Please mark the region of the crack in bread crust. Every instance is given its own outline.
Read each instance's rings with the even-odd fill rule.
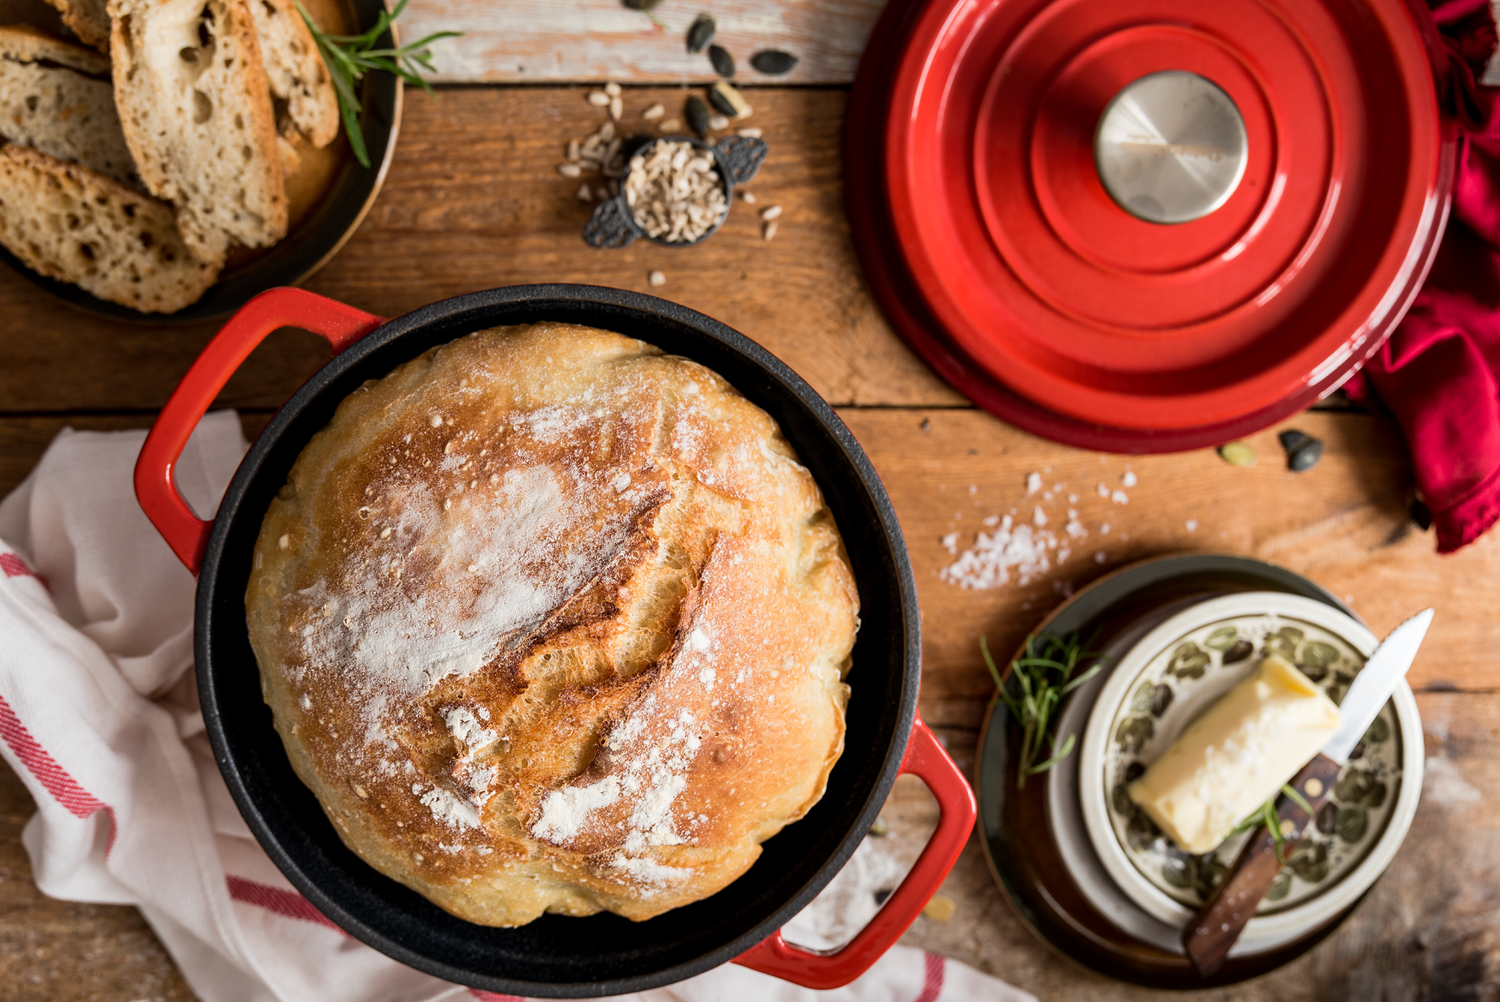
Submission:
[[[463,918],[488,925],[521,925],[548,911],[582,916],[606,909],[639,921],[714,893],[752,865],[763,842],[816,804],[841,750],[858,600],[838,531],[817,487],[771,419],[706,368],[619,335],[562,323],[484,330],[431,351],[353,393],[304,450],[264,521],[245,602],[266,698],[297,774],[311,787],[346,843],[373,866]]]

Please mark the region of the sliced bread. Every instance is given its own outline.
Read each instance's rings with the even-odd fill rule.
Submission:
[[[291,121],[315,147],[324,147],[337,136],[340,120],[336,94],[328,70],[304,21],[290,0],[249,0],[262,52],[263,63],[272,96],[287,103],[286,111]]]
[[[141,183],[122,132],[115,107],[108,60],[93,51],[52,38],[26,25],[0,26],[0,135],[15,143],[30,146],[71,163],[78,164],[138,189]]]
[[[110,18],[107,12],[106,0],[47,0],[61,14],[63,22],[84,42],[102,52],[108,49],[110,37]]]
[[[196,302],[216,280],[222,263],[203,263],[192,256],[177,230],[173,208],[91,171],[15,144],[0,148],[0,242],[27,266],[48,277],[74,283],[98,297],[146,312],[170,313]]]
[[[246,0],[110,0],[112,22],[111,51],[115,98],[127,142],[147,190],[177,206],[179,228],[192,253],[206,262],[221,259],[233,241],[248,247],[270,246],[286,234],[287,203],[271,100],[253,19]]]

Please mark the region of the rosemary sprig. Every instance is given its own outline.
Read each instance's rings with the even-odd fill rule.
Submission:
[[[329,70],[350,144],[356,158],[367,169],[371,164],[359,121],[362,103],[354,87],[367,71],[378,70],[388,72],[431,93],[432,87],[420,74],[437,72],[431,61],[430,44],[441,39],[461,36],[462,32],[442,31],[431,34],[420,40],[397,48],[376,48],[377,41],[400,15],[410,0],[400,0],[392,11],[381,10],[375,26],[359,36],[330,35],[320,29],[299,0],[293,0],[296,8],[306,24]]]
[[[1284,846],[1290,839],[1282,833],[1280,820],[1275,808],[1276,797],[1272,797],[1235,826],[1226,838],[1235,836],[1264,824],[1274,843],[1278,863],[1285,865]],[[1313,811],[1307,800],[1294,788],[1284,783],[1280,791],[1299,806],[1312,819]]]
[[[1086,649],[1093,637],[1085,644],[1075,632],[1062,639],[1048,633],[1028,638],[1023,656],[1011,662],[1011,684],[1004,681],[988,649],[986,637],[981,636],[980,643],[982,655],[999,691],[999,697],[1022,728],[1021,747],[1018,766],[1017,789],[1024,789],[1026,777],[1046,771],[1063,759],[1073,750],[1076,735],[1070,733],[1059,743],[1049,728],[1053,714],[1064,697],[1096,674],[1104,664],[1099,653]],[[1075,676],[1081,663],[1095,659],[1093,665]],[[1053,753],[1042,762],[1035,761],[1045,750]]]

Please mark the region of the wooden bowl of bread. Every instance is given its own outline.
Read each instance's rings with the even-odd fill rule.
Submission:
[[[394,149],[402,102],[401,80],[380,72],[363,79],[361,125],[372,166],[362,167],[353,157],[343,130],[333,83],[308,27],[291,0],[49,0],[60,12],[61,24],[0,23],[0,202],[0,256],[45,290],[87,312],[123,320],[192,322],[225,318],[267,288],[300,283],[323,265],[352,234],[376,196]],[[308,0],[304,7],[325,32],[344,34],[374,26],[381,10],[378,0]],[[63,24],[78,40],[65,40]]]
[[[340,928],[409,965],[465,985],[526,996],[589,996],[646,990],[732,960],[816,989],[843,985],[868,968],[906,930],[956,860],[975,819],[971,789],[916,712],[921,647],[914,583],[895,513],[866,456],[831,408],[792,371],[749,339],[694,311],[634,292],[557,284],[499,289],[457,297],[388,321],[297,289],[274,290],[250,302],[206,348],[153,427],[137,467],[137,493],[148,516],[199,579],[195,655],[204,719],[227,783],[252,832],[295,887]],[[301,326],[329,339],[336,356],[285,404],[247,453],[211,524],[196,518],[172,488],[172,467],[206,406],[254,344],[280,326]],[[942,819],[921,859],[870,925],[838,953],[815,955],[785,944],[777,930],[830,880],[862,840],[901,771],[916,773],[936,794]]]

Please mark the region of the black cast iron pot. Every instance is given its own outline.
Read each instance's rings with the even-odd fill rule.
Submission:
[[[241,812],[265,851],[318,912],[361,941],[415,968],[474,988],[533,996],[584,997],[643,990],[685,978],[730,960],[816,989],[843,985],[867,969],[906,929],[952,867],[973,825],[975,806],[969,786],[916,713],[920,668],[919,618],[913,579],[895,511],[865,454],[831,408],[788,367],[748,338],[695,311],[646,295],[588,286],[540,285],[493,289],[444,300],[389,321],[298,289],[272,289],[245,305],[205,349],[168,402],[146,441],[136,469],[136,491],[145,513],[198,578],[195,627],[196,670],[204,718],[220,769]],[[765,843],[763,854],[749,872],[714,896],[638,924],[607,913],[583,919],[549,915],[514,929],[486,928],[455,917],[369,867],[343,845],[310,791],[296,778],[261,696],[257,665],[248,640],[243,601],[255,542],[265,511],[303,448],[351,391],[432,347],[483,328],[544,320],[580,323],[632,336],[711,367],[772,416],[820,485],[845,541],[860,595],[862,624],[854,650],[845,752],[833,770],[823,799],[805,817]],[[268,333],[283,326],[298,326],[327,337],[337,354],[284,405],[246,454],[211,524],[195,517],[172,486],[172,468],[196,424],[236,367]],[[777,931],[837,873],[865,835],[900,771],[916,773],[933,791],[943,812],[939,826],[916,866],[866,930],[836,954],[816,954],[788,946]]]

